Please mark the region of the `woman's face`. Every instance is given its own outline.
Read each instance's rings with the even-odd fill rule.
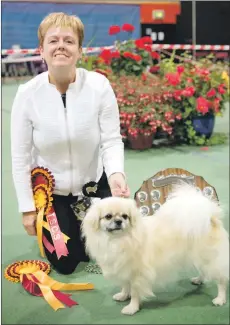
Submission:
[[[82,50],[79,46],[79,41],[78,36],[74,33],[72,29],[67,27],[66,28],[56,27],[55,26],[49,28],[46,33],[44,39],[43,45],[40,49],[42,57],[46,61],[48,68],[69,67],[75,67],[78,60],[81,56]]]

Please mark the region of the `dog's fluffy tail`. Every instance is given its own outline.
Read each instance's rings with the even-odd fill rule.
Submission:
[[[171,198],[165,202],[165,203],[158,212],[168,220],[175,230],[178,229],[184,236],[189,237],[198,238],[208,233],[211,229],[211,227],[218,227],[222,224],[221,220],[222,216],[222,209],[218,202],[214,201],[207,197],[205,197],[203,193],[193,186],[185,184],[181,185],[178,185],[174,187]]]

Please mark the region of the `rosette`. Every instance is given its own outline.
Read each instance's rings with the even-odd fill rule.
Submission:
[[[42,261],[36,260],[26,260],[22,261],[16,262],[10,265],[5,269],[4,276],[8,281],[15,282],[21,282],[24,289],[32,295],[36,296],[43,297],[47,302],[55,311],[66,306],[71,307],[79,304],[71,299],[69,294],[62,293],[62,292],[58,290],[64,290],[68,291],[71,290],[75,291],[84,290],[90,290],[94,288],[93,284],[89,283],[64,283],[58,282],[49,277],[48,275],[51,269],[49,264]]]
[[[68,255],[68,250],[66,246],[66,243],[69,237],[63,234],[60,229],[58,223],[56,215],[52,205],[53,199],[52,195],[55,184],[54,178],[51,172],[47,168],[39,167],[35,167],[31,172],[31,179],[33,188],[34,200],[37,212],[37,222],[36,226],[37,230],[37,236],[40,253],[43,258],[45,256],[44,251],[43,244],[51,253],[55,250],[58,258]],[[44,235],[43,232],[43,227],[50,231],[53,243],[53,246]],[[45,215],[47,221],[43,220]]]

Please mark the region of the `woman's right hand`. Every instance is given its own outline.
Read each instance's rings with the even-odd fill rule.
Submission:
[[[36,236],[37,232],[36,231],[36,225],[37,215],[36,211],[31,211],[29,212],[24,212],[23,215],[23,225],[28,234],[28,235],[32,236]]]

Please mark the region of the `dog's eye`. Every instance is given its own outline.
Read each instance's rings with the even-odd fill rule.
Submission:
[[[128,217],[128,215],[126,214],[122,214],[122,218],[126,220]]]
[[[111,214],[107,214],[106,216],[105,214],[105,219],[109,220],[113,217],[112,216]]]

